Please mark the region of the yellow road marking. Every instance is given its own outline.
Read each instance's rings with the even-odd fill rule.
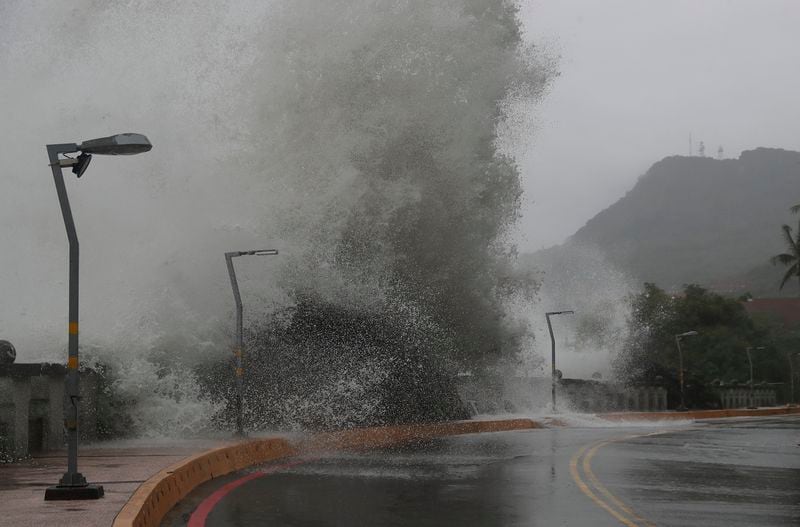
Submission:
[[[584,446],[570,459],[570,471],[573,478],[580,490],[596,504],[605,510],[615,518],[628,527],[656,527],[654,524],[639,515],[607,489],[598,479],[591,468],[592,459],[599,449],[611,443],[635,438],[661,434],[670,430],[622,437],[614,439],[601,441]],[[585,476],[596,491],[605,496],[606,501],[594,491],[582,478],[580,472],[581,467]]]
[[[588,446],[584,446],[570,459],[570,471],[573,478],[582,492],[599,506],[628,527],[639,527],[638,525],[611,507],[594,493],[585,482],[581,479],[578,468],[578,463],[580,458],[586,450]]]
[[[591,460],[600,448],[621,439],[605,441],[599,443],[592,447],[584,457],[582,465],[583,469],[589,480],[594,486],[598,490],[608,499],[620,509],[637,521],[644,524],[647,527],[656,527],[651,523],[640,516],[620,500],[601,483],[594,473],[591,467]]]

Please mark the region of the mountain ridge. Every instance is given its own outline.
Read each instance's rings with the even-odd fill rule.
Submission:
[[[653,164],[624,196],[592,218],[563,244],[533,253],[529,259],[535,261],[571,246],[588,246],[599,248],[612,264],[643,282],[652,282],[668,290],[679,290],[684,284],[695,283],[723,292],[750,292],[761,295],[787,294],[793,289],[790,283],[781,294],[777,288],[783,268],[765,267],[770,257],[785,250],[780,225],[787,223],[797,229],[799,216],[790,214],[789,208],[800,201],[800,151],[761,147],[745,151],[736,159],[714,159],[706,157],[669,156]]]

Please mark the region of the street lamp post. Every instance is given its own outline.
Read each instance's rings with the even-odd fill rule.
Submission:
[[[556,413],[556,382],[557,372],[556,365],[555,342],[552,326],[550,318],[552,316],[566,314],[574,314],[574,311],[570,310],[547,312],[545,314],[551,342],[551,349],[552,353],[551,362],[552,366],[551,377],[551,393],[553,412]]]
[[[277,250],[254,250],[248,251],[225,252],[226,263],[234,296],[236,311],[236,346],[233,351],[235,364],[236,390],[236,434],[243,437],[244,433],[242,416],[243,412],[243,363],[242,359],[243,349],[243,307],[233,262],[233,258],[246,255],[255,255],[262,256],[279,254]]]
[[[795,380],[793,358],[796,357],[800,357],[800,352],[795,354],[788,354],[788,357],[790,369],[790,404],[794,404],[797,402],[795,396]]]
[[[68,358],[65,385],[64,422],[67,433],[67,468],[58,485],[46,488],[45,500],[64,500],[97,499],[103,496],[103,487],[98,485],[90,485],[78,470],[77,462],[78,438],[78,407],[80,398],[79,381],[78,311],[79,303],[79,244],[62,172],[64,167],[72,167],[72,172],[79,178],[83,175],[91,160],[93,154],[106,155],[130,155],[149,151],[153,147],[144,135],[130,133],[86,141],[79,145],[72,143],[47,145],[47,150],[69,244],[68,329]],[[80,152],[79,156],[72,158],[65,154]]]
[[[746,352],[749,364],[750,375],[749,388],[749,403],[748,409],[755,409],[756,407],[754,403],[754,390],[753,367],[751,352],[753,349],[758,350],[763,350],[766,348],[762,346],[758,347],[746,346]]]
[[[679,355],[679,373],[680,395],[680,406],[676,409],[679,411],[687,411],[688,409],[685,403],[684,376],[684,369],[683,356],[680,342],[682,338],[698,335],[697,331],[689,331],[687,332],[675,335],[675,338]]]

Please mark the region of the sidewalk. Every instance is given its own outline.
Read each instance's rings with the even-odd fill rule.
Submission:
[[[693,410],[681,412],[675,411],[649,412],[617,412],[601,414],[596,414],[601,418],[612,421],[657,421],[680,420],[694,420],[748,417],[762,417],[780,415],[795,415],[800,414],[800,407],[794,406],[781,406],[777,407],[767,407],[748,409],[743,408],[712,410]]]
[[[80,448],[79,457],[79,470],[91,483],[104,485],[105,496],[98,500],[66,501],[43,501],[46,487],[57,483],[66,468],[66,452],[51,452],[20,463],[0,465],[0,524],[18,527],[66,526],[110,526],[118,512],[141,483],[164,468],[186,457],[227,443],[223,441],[203,440],[139,443],[133,444],[119,443],[113,446],[91,447]]]

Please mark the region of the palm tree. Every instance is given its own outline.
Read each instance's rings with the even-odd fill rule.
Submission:
[[[797,239],[792,235],[792,229],[789,225],[783,224],[782,228],[787,248],[787,252],[771,257],[772,264],[776,265],[780,264],[784,266],[789,266],[780,284],[779,289],[782,289],[789,279],[796,275],[800,283],[800,222],[798,228]]]

